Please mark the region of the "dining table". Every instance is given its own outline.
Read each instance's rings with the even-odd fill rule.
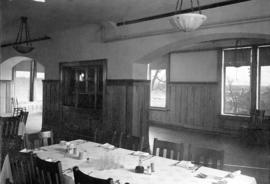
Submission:
[[[105,179],[111,178],[121,184],[127,183],[132,184],[171,184],[175,183],[188,184],[256,184],[256,179],[253,177],[244,175],[238,172],[234,174],[230,172],[206,167],[190,167],[176,160],[161,157],[142,152],[136,152],[128,149],[118,148],[108,144],[101,144],[89,141],[81,140],[75,140],[68,142],[61,141],[61,143],[43,147],[33,152],[40,158],[50,161],[61,161],[64,180],[64,184],[74,184],[74,180],[72,168],[77,165],[81,171],[90,176]],[[144,173],[139,173],[135,172],[135,168],[139,165],[144,166]],[[71,145],[75,148],[73,152],[68,151],[67,146]]]

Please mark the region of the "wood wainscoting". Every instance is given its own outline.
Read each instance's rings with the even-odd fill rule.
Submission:
[[[163,111],[157,110],[150,110],[150,121],[159,122],[165,124],[194,129],[213,131],[220,129],[220,125],[218,116],[220,107],[219,108],[220,101],[219,97],[218,82],[192,82],[188,83],[184,82],[171,82],[168,86],[169,99],[168,102],[168,109]]]
[[[148,135],[148,118],[149,96],[149,91],[150,81],[144,80],[107,80],[107,93],[106,95],[107,101],[106,118],[110,124],[111,128],[116,128],[128,133],[131,133],[138,136],[143,135]]]
[[[105,129],[113,129],[139,136],[145,136],[146,140],[148,140],[148,127],[149,113],[148,109],[149,105],[149,91],[150,81],[146,80],[106,80],[105,106],[102,114],[98,114],[101,116],[102,122],[101,122]],[[43,99],[43,129],[50,128],[59,130],[65,126],[66,117],[69,116],[74,120],[79,120],[74,122],[75,128],[79,124],[80,127],[86,127],[87,130],[90,127],[89,122],[90,114],[86,112],[76,112],[69,108],[67,113],[67,108],[61,104],[61,100],[59,94],[60,80],[44,80],[43,91],[44,98]],[[80,115],[80,118],[75,116]],[[148,147],[148,141],[146,141],[147,145]]]
[[[149,113],[148,109],[149,105],[149,97],[150,81],[146,80],[107,80],[106,102],[105,119],[107,126],[117,130],[138,136],[144,136],[146,141],[145,141],[148,147],[148,140],[149,126],[148,122],[149,118]]]
[[[59,89],[60,85],[60,81],[58,80],[43,80],[43,116],[42,129],[51,129],[51,127],[54,127],[59,124],[60,117],[60,93]]]

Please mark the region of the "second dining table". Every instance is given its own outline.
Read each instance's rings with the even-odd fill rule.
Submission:
[[[64,177],[65,184],[74,184],[72,168],[77,165],[81,171],[91,176],[101,178],[103,179],[112,178],[122,184],[126,183],[135,184],[171,184],[175,183],[188,184],[217,184],[221,183],[234,184],[256,184],[256,178],[239,174],[232,177],[227,177],[230,172],[205,167],[201,167],[194,169],[183,167],[179,164],[179,161],[156,156],[141,152],[134,152],[134,151],[121,148],[116,148],[112,146],[105,146],[101,144],[93,142],[81,140],[75,140],[70,142],[77,150],[75,154],[70,154],[66,152],[66,144],[56,144],[44,147],[34,152],[42,159],[55,161],[57,160],[61,161]],[[136,173],[135,168],[139,162],[143,165],[146,171],[143,173]],[[148,168],[152,165],[154,172],[147,172]],[[79,152],[83,154],[83,158],[79,158]],[[197,177],[202,175],[202,172],[205,177]]]

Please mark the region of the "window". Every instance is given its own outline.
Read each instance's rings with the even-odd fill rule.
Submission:
[[[259,47],[256,46],[252,47],[248,47],[233,49],[223,49],[222,66],[222,114],[229,115],[245,116],[249,116],[251,110],[258,109],[265,110],[265,115],[270,115],[270,50],[270,46],[261,46]],[[253,54],[257,54],[257,57],[252,57]]]
[[[258,75],[257,100],[257,106],[260,110],[261,109],[265,110],[265,115],[270,115],[270,46],[266,46],[264,47],[259,47],[258,52],[259,59],[258,62],[258,67],[257,72],[258,70]]]
[[[223,114],[245,115],[249,115],[250,111],[251,103],[251,88],[250,84],[251,70],[251,48],[243,48],[239,49],[233,49],[223,50]]]
[[[149,66],[149,74],[148,74],[151,81],[150,88],[150,107],[157,108],[166,108],[167,106],[167,90],[168,70],[168,66],[167,62],[162,62],[160,63],[151,63]]]

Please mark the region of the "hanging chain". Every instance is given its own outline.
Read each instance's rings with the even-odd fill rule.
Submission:
[[[180,13],[182,9],[183,0],[178,0],[177,3],[175,11],[175,15],[176,14],[178,13],[176,12]],[[178,12],[178,11],[179,11],[180,12]]]
[[[29,42],[31,38],[30,39],[30,34],[27,22],[27,17],[21,17],[21,21],[18,33],[17,34],[16,40],[15,43],[17,44],[21,44],[19,43],[23,42],[23,36],[25,36],[25,39],[26,45],[32,46],[32,44],[33,43]]]
[[[181,13],[183,3],[183,0],[177,0],[177,2],[175,10],[175,14],[177,14],[177,11],[180,15]],[[191,11],[194,12],[195,7],[194,6],[194,1],[192,0],[190,0]],[[200,9],[200,4],[199,0],[196,0],[197,4],[197,7],[200,14],[202,14],[201,7]]]
[[[199,0],[197,0],[197,4],[198,8],[200,14],[202,14],[200,6]]]
[[[190,0],[191,5],[191,9],[193,13],[194,11],[193,0]]]

